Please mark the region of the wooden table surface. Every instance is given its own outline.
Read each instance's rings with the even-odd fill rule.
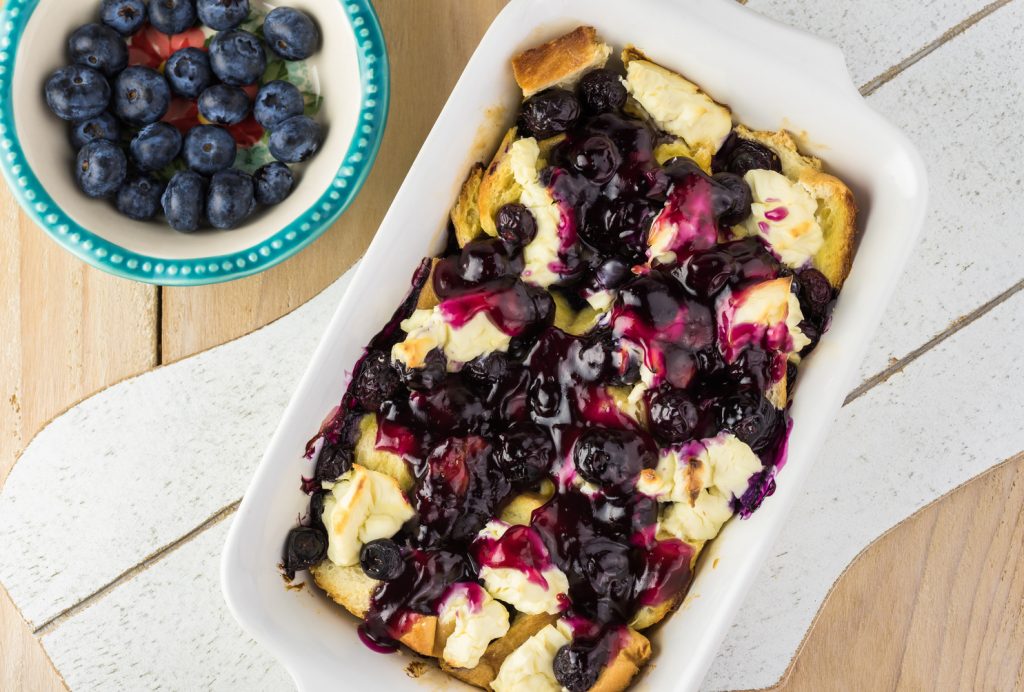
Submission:
[[[35,433],[59,412],[112,383],[236,338],[273,320],[307,301],[341,274],[362,253],[464,64],[504,0],[377,0],[392,61],[393,96],[389,124],[379,158],[362,194],[340,222],[300,255],[258,276],[228,284],[201,288],[158,288],[118,279],[89,268],[58,247],[22,214],[5,186],[0,186],[0,389],[0,484]],[[1024,459],[1018,456],[935,503],[878,540],[858,557],[834,588],[779,689],[1011,689],[1024,684]],[[63,689],[63,682],[7,595],[0,589],[0,690]],[[930,26],[900,59],[864,86],[869,92],[1007,4],[1008,0],[947,8],[948,26]],[[842,38],[844,29],[828,10],[816,11],[810,2],[751,0],[750,6],[793,24]],[[911,356],[915,359],[944,336],[926,335]],[[896,2],[882,11],[914,12],[910,2]]]

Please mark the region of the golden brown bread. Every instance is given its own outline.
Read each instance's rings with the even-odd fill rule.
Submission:
[[[554,484],[549,481],[544,481],[540,490],[522,493],[514,497],[505,507],[500,514],[499,519],[511,525],[530,525],[533,511],[545,504],[554,494]]]
[[[736,127],[736,132],[739,137],[757,142],[772,150],[779,156],[784,174],[793,181],[800,183],[808,189],[818,202],[816,218],[823,231],[824,243],[812,260],[813,265],[825,276],[834,287],[840,288],[848,275],[852,264],[856,235],[856,222],[857,208],[851,191],[842,181],[822,171],[822,163],[818,158],[801,155],[792,137],[785,129],[775,132],[750,130],[741,125]]]
[[[482,234],[478,204],[480,184],[483,178],[484,170],[483,163],[475,163],[460,189],[460,193],[451,211],[450,216],[455,232],[458,245],[462,247]]]
[[[694,150],[682,139],[677,138],[672,141],[660,144],[656,147],[654,152],[655,158],[659,165],[663,165],[667,160],[677,157],[686,157],[695,161],[705,173],[711,174],[712,153],[709,148],[704,147]]]
[[[604,668],[594,686],[590,688],[590,692],[620,692],[628,687],[636,675],[649,659],[652,652],[650,641],[643,635],[632,629],[628,629],[623,635],[626,639],[615,656]]]
[[[518,131],[513,127],[507,131],[494,157],[483,174],[479,185],[477,205],[480,223],[484,232],[491,236],[498,236],[495,224],[495,216],[500,208],[506,204],[519,201],[523,189],[515,180],[509,155],[509,151]]]
[[[469,684],[486,689],[496,677],[505,658],[532,636],[548,625],[554,623],[558,616],[544,613],[534,615],[518,613],[512,622],[509,631],[502,637],[490,643],[477,666],[471,669],[454,668],[441,661],[441,668],[458,679]]]
[[[604,66],[611,52],[610,47],[599,40],[595,28],[588,26],[581,26],[566,34],[534,48],[526,50],[512,59],[513,75],[527,98],[540,91],[553,86],[572,86],[588,70]]]
[[[438,258],[431,259],[431,270],[427,279],[424,283],[417,298],[416,309],[432,309],[440,304],[440,297],[435,293],[433,280],[436,268],[441,260]]]
[[[378,429],[376,414],[366,414],[360,421],[360,435],[354,450],[354,462],[371,470],[382,473],[394,479],[404,493],[409,493],[414,483],[414,479],[408,465],[402,457],[391,452],[377,449],[376,444]]]

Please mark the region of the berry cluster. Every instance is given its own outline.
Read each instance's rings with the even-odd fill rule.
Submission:
[[[89,23],[75,30],[68,40],[67,55],[70,64],[53,72],[45,84],[45,98],[52,113],[70,123],[70,139],[76,151],[75,175],[80,190],[91,198],[111,199],[122,214],[138,221],[152,220],[162,211],[168,224],[177,231],[192,232],[206,225],[225,230],[240,226],[259,206],[277,205],[289,196],[296,182],[289,165],[306,161],[317,153],[325,138],[321,125],[306,114],[306,99],[297,86],[283,79],[265,80],[269,60],[300,61],[311,57],[320,43],[319,31],[310,17],[292,8],[276,8],[255,25],[248,0],[102,0],[99,23]],[[267,147],[273,159],[251,174],[234,167],[240,149],[238,128],[268,132]],[[139,38],[155,34],[168,45],[193,44],[179,47],[163,61],[147,60]],[[175,119],[175,113],[191,107],[198,111],[194,120]]]

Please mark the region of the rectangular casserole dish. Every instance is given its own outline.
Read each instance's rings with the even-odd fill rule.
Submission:
[[[461,684],[432,669],[415,681],[406,673],[409,655],[374,655],[356,636],[357,621],[312,587],[299,591],[284,589],[278,567],[285,533],[307,506],[298,478],[312,475],[312,463],[302,457],[304,446],[343,395],[353,363],[409,290],[409,280],[422,258],[441,251],[448,212],[470,164],[490,157],[522,94],[512,79],[509,61],[514,54],[582,24],[590,24],[617,50],[631,42],[664,66],[684,74],[733,111],[738,121],[757,129],[790,129],[805,153],[817,156],[852,188],[861,211],[859,249],[827,334],[802,368],[791,411],[794,422],[787,464],[778,477],[778,491],[747,521],[731,521],[706,551],[682,609],[650,633],[656,656],[637,682],[639,688],[686,690],[697,688],[779,529],[844,398],[922,224],[926,198],[925,172],[920,157],[904,137],[867,106],[850,80],[841,53],[834,46],[754,14],[731,0],[689,0],[682,2],[595,0],[512,0],[486,33],[419,153],[343,299],[274,436],[234,520],[223,554],[221,579],[226,599],[237,620],[287,667],[301,690],[352,688],[416,689],[435,680],[457,688]],[[672,650],[686,655],[658,655]]]

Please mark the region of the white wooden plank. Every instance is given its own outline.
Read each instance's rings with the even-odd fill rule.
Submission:
[[[855,84],[861,86],[939,38],[949,29],[989,5],[993,0],[891,0],[887,2],[808,2],[804,0],[747,0],[748,7],[782,22],[805,30],[832,41],[843,49]]]
[[[223,346],[119,384],[78,405],[54,421],[33,440],[10,475],[0,496],[0,579],[30,624],[39,626],[186,533],[242,495],[289,398],[348,282],[348,273],[312,301],[261,330]]]
[[[1024,333],[1024,293],[1020,293],[921,357],[903,371],[845,407],[770,558],[748,596],[705,683],[706,689],[760,689],[780,680],[827,593],[851,560],[877,537],[936,498],[1024,449],[1024,429],[1019,423],[1024,404],[1024,390],[1020,385],[1020,340],[1011,336]],[[778,480],[785,484],[785,471]]]
[[[216,525],[80,613],[68,619],[41,641],[71,690],[214,690],[281,691],[295,688],[288,673],[240,629],[223,602],[218,581],[219,557],[230,519]]]
[[[862,377],[873,375],[958,322],[964,316],[1024,280],[1024,236],[1019,227],[1024,214],[1024,199],[1021,195],[1021,162],[1020,125],[1024,118],[1024,14],[1023,2],[1016,2],[998,10],[878,90],[868,101],[908,134],[920,150],[930,172],[930,208],[922,238],[891,303],[862,368]]]

